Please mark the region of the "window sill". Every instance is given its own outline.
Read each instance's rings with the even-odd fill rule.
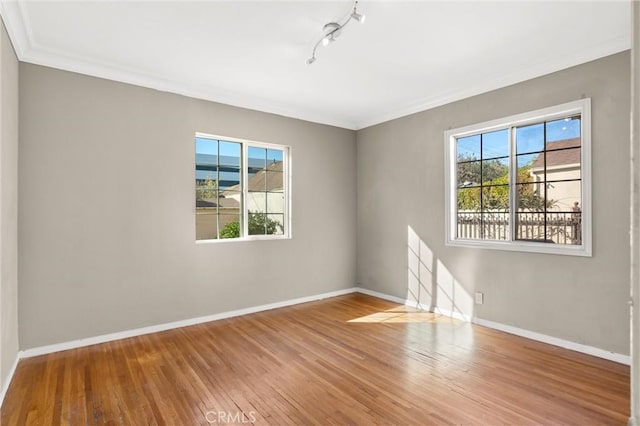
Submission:
[[[289,240],[293,237],[286,235],[282,235],[280,236],[257,236],[236,238],[220,239],[216,239],[196,240],[195,243],[198,244],[215,244],[224,243],[241,242],[264,241],[285,240]]]
[[[510,241],[506,242],[493,241],[453,240],[448,239],[444,245],[451,247],[460,247],[508,251],[546,254],[559,255],[579,256],[584,257],[592,257],[591,247],[587,245],[573,246],[568,245],[564,246],[553,244],[538,243],[518,242],[514,242]]]

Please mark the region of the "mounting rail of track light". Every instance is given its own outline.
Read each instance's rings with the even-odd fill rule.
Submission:
[[[344,20],[345,21],[341,24],[334,22],[329,22],[323,26],[323,35],[314,46],[311,57],[306,62],[308,66],[316,61],[316,54],[317,48],[321,45],[326,46],[335,41],[340,35],[344,27],[352,20],[354,20],[364,24],[365,16],[357,12],[358,1],[356,0],[354,3],[352,11]]]

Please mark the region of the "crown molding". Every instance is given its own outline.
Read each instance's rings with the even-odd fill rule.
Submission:
[[[24,61],[25,53],[31,50],[32,42],[32,36],[31,27],[27,20],[22,1],[0,1],[0,13],[6,29],[15,51],[16,55],[20,61]]]
[[[627,50],[631,49],[631,41],[629,37],[619,37],[593,47],[590,51],[569,56],[565,56],[541,63],[534,67],[527,66],[516,72],[503,75],[475,86],[458,90],[449,91],[433,96],[426,97],[418,101],[392,110],[388,112],[357,123],[356,130],[362,129],[420,112],[512,85],[576,66]]]
[[[319,113],[304,112],[302,108],[289,106],[252,96],[240,94],[218,87],[208,85],[174,81],[145,73],[138,70],[122,67],[112,63],[102,62],[94,58],[74,56],[67,53],[44,48],[35,44],[29,51],[24,54],[21,61],[29,63],[134,85],[193,98],[205,100],[241,108],[253,110],[326,125],[355,130],[355,123],[340,117]]]

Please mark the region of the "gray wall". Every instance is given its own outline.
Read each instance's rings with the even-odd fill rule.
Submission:
[[[468,309],[477,317],[624,354],[629,354],[629,309],[627,303],[629,292],[629,130],[630,96],[629,51],[539,78],[361,130],[357,134],[358,208],[358,281],[362,287],[405,298],[419,275],[422,295],[436,300],[440,308],[457,311]],[[592,130],[593,258],[444,247],[444,130],[499,118],[579,99],[584,96],[592,98]],[[474,307],[469,296],[475,291],[485,292],[485,303]],[[407,241],[411,231],[416,242]]]
[[[424,294],[434,293],[442,309],[464,310],[466,304],[477,317],[621,353],[628,354],[628,221],[629,56],[628,52],[355,132],[193,99],[28,64],[20,64],[20,199],[19,250],[20,294],[19,307],[21,348],[28,348],[348,288],[356,282],[356,209],[358,221],[357,281],[366,288],[406,298],[409,285],[415,285],[414,270],[418,270]],[[589,258],[444,247],[443,130],[575,100],[584,96],[592,97],[593,133],[594,256]],[[194,243],[193,163],[194,157],[193,135],[197,131],[293,146],[293,240],[206,244]],[[485,305],[473,306],[468,300],[475,290],[485,292]]]
[[[17,285],[18,269],[17,253],[18,249],[17,221],[18,205],[18,61],[3,24],[0,20],[0,390],[4,387],[10,370],[18,355],[18,289]]]
[[[19,205],[20,343],[23,349],[323,293],[351,287],[355,284],[356,212],[356,151],[355,132],[189,98],[29,64],[20,63],[20,201]],[[194,135],[196,131],[292,146],[293,239],[289,240],[196,244],[194,210]]]

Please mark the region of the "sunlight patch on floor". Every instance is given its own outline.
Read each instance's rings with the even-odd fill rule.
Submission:
[[[378,312],[348,321],[354,323],[435,323],[444,321],[451,322],[452,318],[407,306],[399,306],[384,311]]]

